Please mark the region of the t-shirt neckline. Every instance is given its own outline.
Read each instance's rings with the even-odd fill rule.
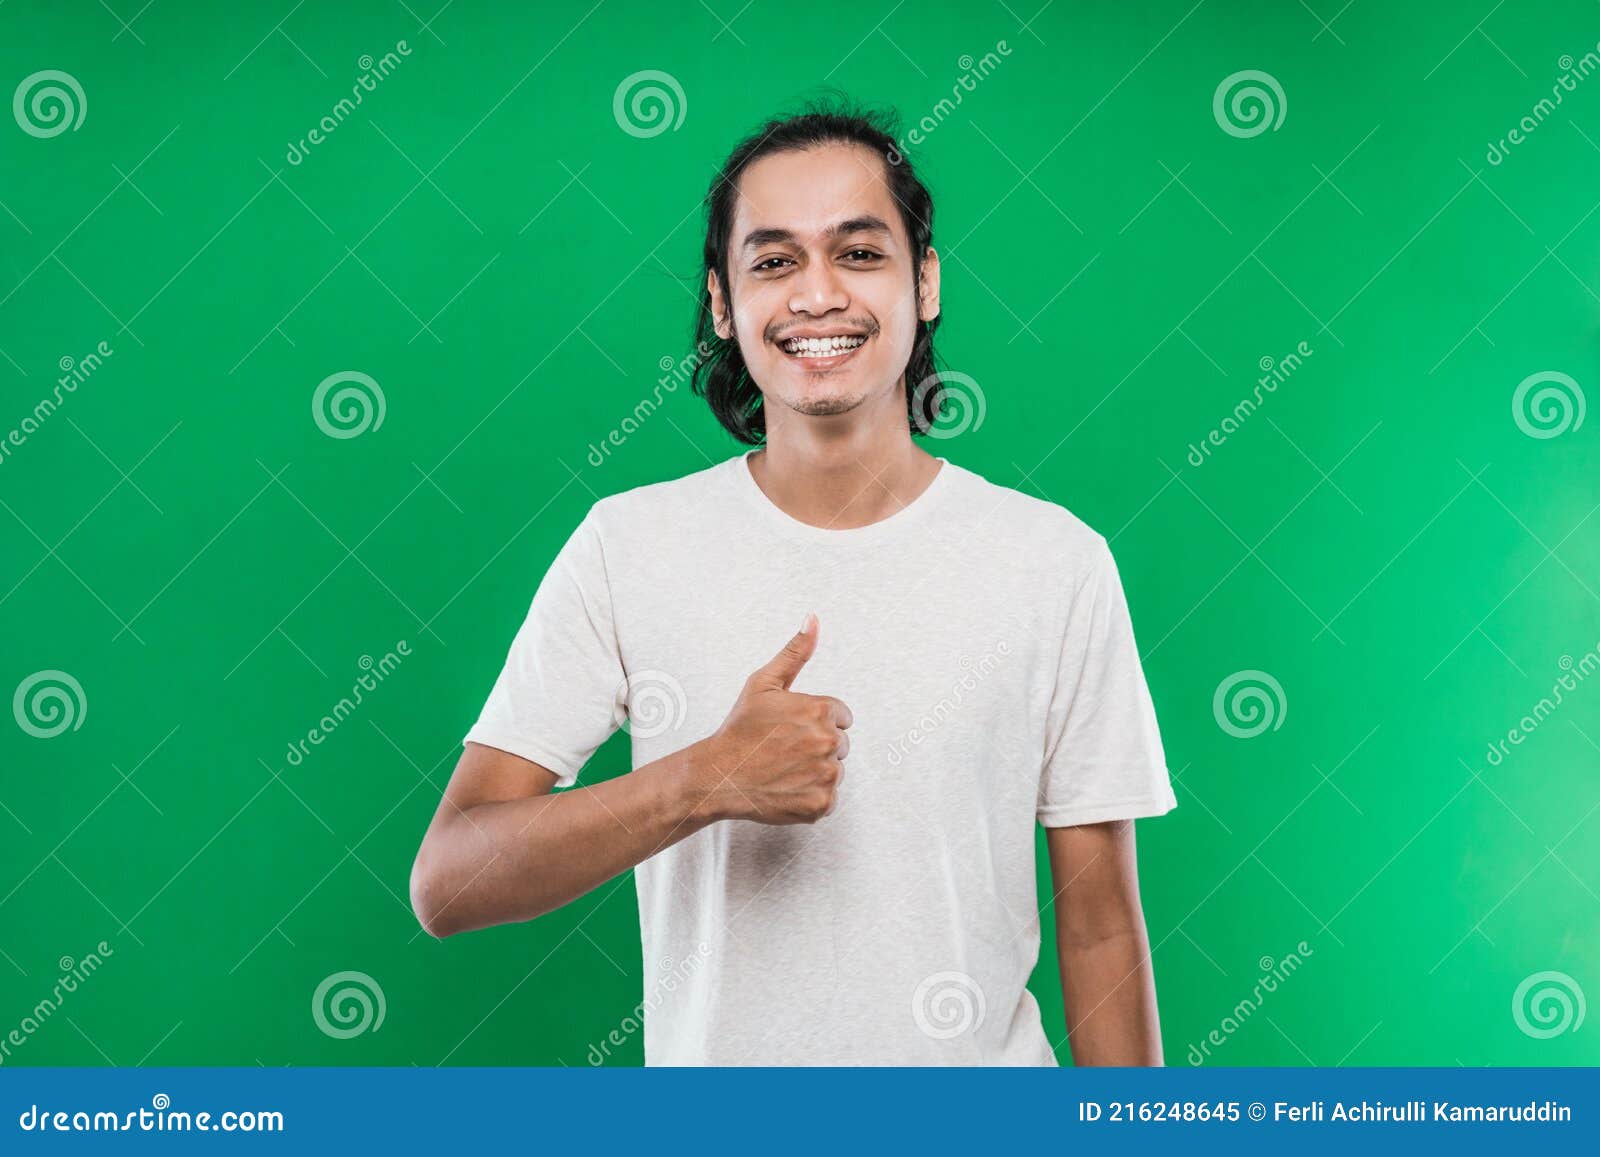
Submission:
[[[940,505],[952,484],[952,477],[959,469],[945,457],[935,456],[941,466],[928,485],[908,504],[878,521],[859,527],[836,528],[816,526],[796,519],[777,506],[758,485],[749,466],[750,457],[762,447],[756,446],[727,461],[726,465],[736,489],[744,495],[773,529],[791,538],[839,544],[875,543],[903,534],[929,516],[930,512]]]

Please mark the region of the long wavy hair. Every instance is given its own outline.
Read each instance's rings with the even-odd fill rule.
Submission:
[[[695,365],[692,381],[693,392],[706,398],[719,422],[740,442],[756,446],[765,442],[766,424],[762,393],[750,376],[736,336],[725,340],[716,333],[707,273],[715,273],[731,314],[732,306],[728,265],[730,240],[739,180],[745,169],[762,157],[836,143],[863,146],[883,159],[888,186],[895,199],[910,246],[914,287],[920,287],[924,254],[932,242],[933,204],[931,195],[896,142],[894,114],[834,104],[769,121],[737,145],[712,182],[705,199],[706,226],[694,348],[704,354]],[[924,435],[939,417],[944,398],[936,371],[933,336],[939,320],[916,320],[912,349],[902,379],[911,434]]]

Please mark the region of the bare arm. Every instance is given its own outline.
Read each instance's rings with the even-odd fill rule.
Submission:
[[[610,781],[558,793],[552,791],[558,777],[542,765],[491,747],[468,743],[425,836],[413,866],[410,885],[413,907],[424,928],[436,938],[506,922],[528,920],[568,903],[675,842],[702,829],[714,818],[702,808],[707,793],[694,790],[697,749],[691,746]]]
[[[849,709],[835,698],[790,692],[789,687],[817,644],[813,617],[770,663],[752,673],[723,725],[711,736],[605,783],[555,793],[556,774],[539,764],[490,746],[468,743],[423,840],[412,869],[410,887],[413,909],[424,928],[435,937],[533,918],[564,905],[673,844],[723,819],[747,819],[770,824],[812,823],[832,812],[848,746]]]
[[[1163,1062],[1154,979],[1147,933],[1139,896],[1133,820],[1046,829],[1056,903],[1056,932],[1065,1014],[1074,1064],[1081,1066],[1161,1066]]]

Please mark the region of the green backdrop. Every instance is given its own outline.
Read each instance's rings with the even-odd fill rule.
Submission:
[[[1596,326],[1600,295],[1600,10],[1587,0],[1532,4],[1102,3],[637,4],[242,3],[12,2],[0,9],[0,79],[23,92],[0,126],[0,682],[14,709],[0,733],[0,1031],[9,1064],[583,1064],[614,1029],[609,1064],[643,1058],[628,1019],[643,983],[631,876],[537,922],[433,942],[409,913],[406,876],[422,832],[541,573],[596,497],[694,470],[739,451],[687,388],[633,420],[689,346],[702,191],[737,136],[826,85],[902,112],[935,195],[944,274],[942,352],[971,408],[932,449],[992,479],[1061,503],[1113,540],[1181,804],[1138,832],[1169,1063],[1574,1065],[1600,1061],[1600,1025],[1580,1019],[1600,983],[1600,546]],[[313,402],[320,383],[344,372],[383,406],[356,436]],[[312,1007],[348,971],[384,1008],[353,1036]],[[1036,990],[1053,1040],[1064,1037],[1048,913]],[[291,754],[369,664],[372,689],[324,741]],[[1269,690],[1259,723],[1232,693],[1240,674]],[[595,755],[593,778],[626,770],[622,732]],[[628,97],[654,84],[674,107],[668,124]]]

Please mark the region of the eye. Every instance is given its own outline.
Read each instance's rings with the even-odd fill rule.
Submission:
[[[860,263],[877,259],[881,256],[872,250],[858,248],[847,252],[845,256],[851,259],[856,263]]]
[[[772,271],[775,267],[773,262],[788,262],[790,259],[780,256],[775,256],[766,259],[754,266],[754,271],[763,272]]]

